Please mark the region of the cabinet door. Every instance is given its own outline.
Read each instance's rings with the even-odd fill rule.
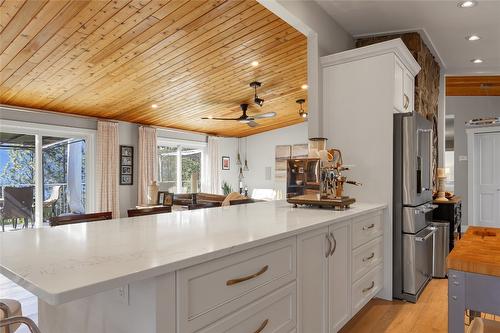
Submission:
[[[329,282],[329,322],[330,332],[337,332],[350,319],[351,313],[351,302],[350,298],[351,292],[351,243],[350,226],[349,222],[337,224],[330,227],[329,231],[333,239],[334,246],[334,250],[329,262],[329,272],[328,276]]]
[[[404,86],[404,78],[405,68],[403,64],[395,57],[395,61],[394,84],[394,99],[393,103],[394,103],[395,112],[404,112],[403,104]]]
[[[328,303],[328,266],[330,245],[330,241],[327,237],[328,233],[328,227],[315,230],[299,235],[297,239],[297,261],[298,305],[298,332],[305,333],[315,332],[320,333],[326,333],[328,325],[327,309]]]
[[[403,111],[406,112],[412,112],[414,109],[414,77],[406,68],[404,71],[403,93]]]

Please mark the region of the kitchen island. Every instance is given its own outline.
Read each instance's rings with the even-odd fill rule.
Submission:
[[[383,236],[384,223],[388,223],[386,205],[358,203],[344,211],[309,208],[294,208],[283,201],[276,201],[112,220],[0,234],[0,273],[39,297],[39,324],[42,332],[58,333],[109,332],[186,332],[257,331],[263,327],[276,332],[299,332],[326,331],[327,326],[336,330],[344,324],[367,302],[379,292],[383,284],[383,242],[392,240]]]
[[[464,333],[464,310],[471,310],[500,316],[500,228],[490,228],[469,226],[466,233],[456,245],[448,257],[448,312],[448,333]]]

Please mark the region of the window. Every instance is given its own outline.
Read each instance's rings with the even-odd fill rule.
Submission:
[[[159,186],[161,190],[173,193],[192,193],[201,191],[201,177],[203,170],[203,158],[205,146],[204,143],[176,142],[165,141],[159,140],[158,153],[158,176]]]
[[[11,216],[3,221],[10,229],[29,222],[40,226],[51,217],[71,213],[84,213],[93,209],[92,196],[86,195],[93,190],[93,168],[91,168],[93,159],[93,144],[95,131],[75,129],[68,130],[63,127],[5,121],[0,126],[0,206],[12,205],[17,195],[26,198],[33,198],[22,201],[31,206],[23,210],[31,218]]]

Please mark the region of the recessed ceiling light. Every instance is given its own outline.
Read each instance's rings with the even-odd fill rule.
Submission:
[[[158,105],[157,104],[153,104],[150,106],[154,109],[158,108]]]
[[[477,5],[477,3],[476,1],[472,1],[468,0],[470,1],[463,1],[458,3],[458,6],[462,8],[469,8],[473,7]]]
[[[308,89],[308,85],[307,84],[303,84],[301,87],[301,89],[305,90]]]
[[[468,35],[466,38],[467,40],[472,41],[476,41],[481,39],[482,38],[478,35],[472,34],[473,35]]]
[[[471,62],[475,64],[478,64],[483,63],[483,60],[478,58],[476,59],[472,59]]]
[[[257,61],[252,61],[251,64],[253,67],[257,67],[259,64],[259,62]]]

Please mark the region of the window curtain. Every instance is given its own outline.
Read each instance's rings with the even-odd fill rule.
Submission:
[[[148,190],[148,186],[153,181],[157,181],[158,168],[157,144],[157,132],[155,128],[142,126],[139,129],[138,156],[138,205],[146,205],[148,202],[147,198]]]
[[[77,142],[69,143],[67,150],[67,192],[69,208],[72,213],[82,214],[86,212],[83,205],[82,190],[83,186],[82,181],[82,154],[84,146],[84,141],[79,141]]]
[[[206,159],[205,165],[207,170],[205,173],[205,178],[202,184],[202,191],[214,194],[217,194],[221,193],[220,172],[221,164],[219,152],[219,138],[211,136],[209,136],[208,141]]]
[[[119,218],[119,212],[119,151],[118,124],[112,122],[98,121],[97,128],[97,148],[96,171],[96,198],[97,210],[101,212],[111,211],[113,218]]]

